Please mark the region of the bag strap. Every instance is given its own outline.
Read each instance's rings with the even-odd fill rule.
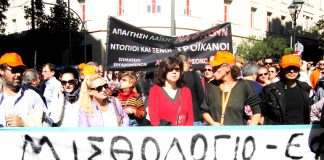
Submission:
[[[177,117],[176,126],[178,126],[179,117],[181,108],[181,104],[182,98],[181,100],[182,95],[181,97],[182,91],[181,93],[181,88],[179,88],[179,97],[180,95],[179,99],[179,103],[178,108]]]
[[[114,108],[116,115],[118,126],[121,126],[122,123],[120,122],[122,122],[121,119],[121,118],[118,111],[116,103],[115,97],[111,97],[111,98]]]

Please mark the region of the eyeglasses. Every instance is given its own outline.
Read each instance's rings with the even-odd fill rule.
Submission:
[[[324,65],[324,63],[319,63],[319,65]]]
[[[25,70],[25,68],[19,67],[14,67],[10,69],[8,68],[5,69],[9,71],[13,74],[20,73],[23,73]]]
[[[207,68],[207,69],[204,70],[206,71],[212,71],[212,69],[211,68]]]
[[[267,73],[261,73],[259,74],[258,72],[258,76],[265,76],[269,74]]]
[[[300,68],[292,66],[286,68],[284,68],[284,71],[289,72],[293,71],[294,73],[298,73],[300,70]]]
[[[94,90],[95,90],[99,92],[100,92],[104,89],[102,88],[108,89],[108,85],[106,84],[92,88],[89,89]]]
[[[264,62],[265,65],[272,65],[274,63],[270,62]]]
[[[223,65],[214,66],[212,69],[213,72],[215,72],[219,69],[227,65],[228,64],[221,64]]]
[[[180,72],[180,68],[178,67],[174,67],[176,68],[171,68],[167,71],[169,72],[176,71],[176,72]]]
[[[71,85],[75,85],[76,81],[75,79],[72,79],[67,81],[61,80],[61,84],[64,86],[67,84]]]

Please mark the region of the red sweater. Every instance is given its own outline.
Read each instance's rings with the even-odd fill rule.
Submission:
[[[181,126],[192,126],[194,120],[193,113],[192,98],[190,90],[188,87],[182,87],[181,90],[181,98],[179,95],[179,88],[176,95],[174,99],[168,96],[168,95],[163,89],[163,88],[156,85],[154,85],[150,90],[149,94],[148,103],[148,107],[150,120],[152,125],[156,126],[160,123],[160,119],[163,119],[170,122],[174,127],[176,124],[178,112],[178,108],[180,103],[180,98],[181,100],[181,108],[179,116],[179,121],[178,125]]]

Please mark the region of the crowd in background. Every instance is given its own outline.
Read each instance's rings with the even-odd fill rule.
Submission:
[[[290,54],[284,55],[277,61],[269,57],[256,62],[239,61],[232,53],[225,51],[217,51],[215,55],[208,58],[208,62],[203,68],[193,69],[191,65],[191,59],[184,53],[180,53],[162,60],[154,71],[107,71],[103,65],[95,62],[82,63],[76,66],[68,66],[57,68],[54,64],[46,63],[38,70],[25,65],[19,54],[12,52],[3,54],[0,59],[0,127],[116,127],[157,126],[211,126],[234,125],[278,125],[324,123],[324,114],[322,114],[324,102],[324,59],[316,62],[302,60],[300,56]]]

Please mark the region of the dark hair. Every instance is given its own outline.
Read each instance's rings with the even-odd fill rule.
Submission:
[[[165,58],[161,61],[159,65],[154,72],[154,80],[155,84],[156,84],[161,87],[165,85],[166,77],[166,76],[170,69],[176,67],[174,66],[179,66],[180,68],[180,77],[178,81],[177,80],[177,85],[178,87],[181,86],[181,82],[183,70],[183,63],[181,59],[176,55],[174,56]]]
[[[233,78],[234,79],[238,79],[241,75],[241,71],[240,67],[236,66],[238,65],[235,65],[231,66],[231,71],[230,71]]]
[[[48,66],[49,70],[52,71],[56,72],[56,66],[55,65],[50,63],[47,63],[43,65],[43,67]]]
[[[74,78],[75,79],[79,80],[79,74],[77,70],[71,67],[66,67],[61,71],[60,76],[61,76],[66,73],[70,73],[73,74]]]

